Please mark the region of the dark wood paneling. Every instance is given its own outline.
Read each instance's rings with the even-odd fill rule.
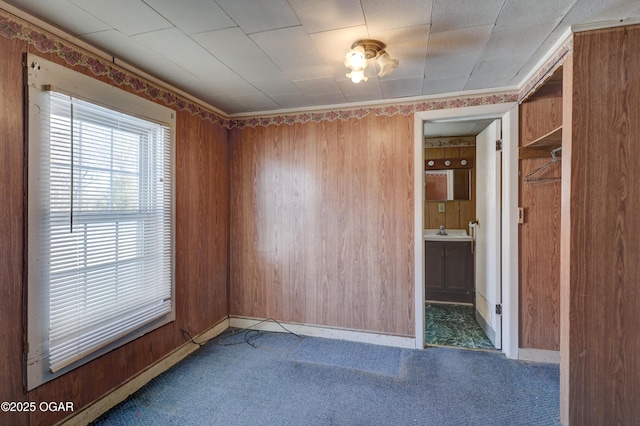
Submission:
[[[39,53],[22,41],[0,38],[0,135],[0,174],[2,178],[3,210],[0,219],[0,256],[2,279],[0,286],[0,312],[2,347],[0,351],[0,399],[4,401],[72,401],[77,411],[138,374],[186,342],[179,329],[187,329],[193,336],[203,332],[227,315],[229,208],[229,168],[227,130],[184,112],[177,112],[176,150],[177,154],[176,187],[176,321],[171,323],[27,393],[23,389],[23,269],[24,238],[23,229],[24,212],[23,203],[23,137],[22,54],[29,50],[57,63],[65,63],[59,57]],[[38,411],[21,415],[0,413],[0,424],[53,424],[70,414],[62,412],[42,412]]]
[[[0,199],[2,204],[0,218],[0,343],[0,401],[27,401],[22,391],[22,329],[23,317],[21,308],[23,295],[23,256],[24,250],[23,227],[24,222],[23,211],[23,151],[22,74],[22,54],[26,48],[26,43],[8,40],[0,36],[0,183]],[[28,424],[28,413],[2,413],[0,415],[0,423],[15,425]]]
[[[231,289],[231,314],[256,317],[272,317],[288,321],[382,332],[412,336],[414,332],[413,293],[413,117],[369,117],[365,119],[236,129],[231,132]]]
[[[570,272],[561,285],[569,287],[569,312],[563,312],[569,319],[569,340],[568,345],[569,371],[563,370],[562,375],[568,374],[569,423],[573,425],[592,424],[636,424],[640,418],[638,395],[640,383],[640,270],[638,259],[640,255],[640,189],[640,145],[637,140],[640,130],[640,25],[574,34],[572,112],[570,204],[563,214],[570,214],[570,250],[566,266]]]

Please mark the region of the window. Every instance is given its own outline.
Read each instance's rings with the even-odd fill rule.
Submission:
[[[29,68],[29,92],[28,277],[28,344],[27,380],[29,389],[58,376],[102,354],[174,319],[173,296],[173,112],[165,108],[38,58],[29,58],[39,66]],[[67,89],[54,83],[66,83],[65,78],[73,78],[73,87]]]

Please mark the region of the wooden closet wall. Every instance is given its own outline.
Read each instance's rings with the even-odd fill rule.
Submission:
[[[519,204],[524,210],[524,221],[519,228],[520,300],[520,348],[558,351],[560,343],[560,316],[559,293],[560,265],[560,220],[561,198],[561,163],[552,163],[551,150],[561,146],[562,120],[562,67],[539,89],[522,104],[520,110],[520,173]],[[539,173],[530,175],[541,168]]]

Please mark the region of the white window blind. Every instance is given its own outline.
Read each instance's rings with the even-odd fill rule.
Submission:
[[[38,370],[48,369],[41,379],[34,379],[36,385],[91,359],[110,349],[173,319],[173,174],[172,135],[170,126],[127,114],[64,94],[50,91],[41,95],[39,121],[42,137],[34,148],[34,163],[30,157],[29,226],[29,291],[39,294],[29,295],[30,313],[39,307],[48,315],[35,315],[30,329],[43,328],[29,337],[44,342],[29,342],[31,364],[43,363]],[[31,191],[31,182],[36,182],[37,189]],[[30,179],[36,167],[37,178]]]

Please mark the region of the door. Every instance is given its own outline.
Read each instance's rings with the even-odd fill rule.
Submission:
[[[477,160],[476,175],[476,215],[478,221],[475,234],[475,275],[476,297],[476,317],[487,335],[496,348],[501,349],[502,315],[497,313],[497,307],[501,305],[501,208],[500,204],[501,196],[501,153],[496,147],[496,142],[501,136],[501,120],[495,120],[476,137],[476,156]]]

